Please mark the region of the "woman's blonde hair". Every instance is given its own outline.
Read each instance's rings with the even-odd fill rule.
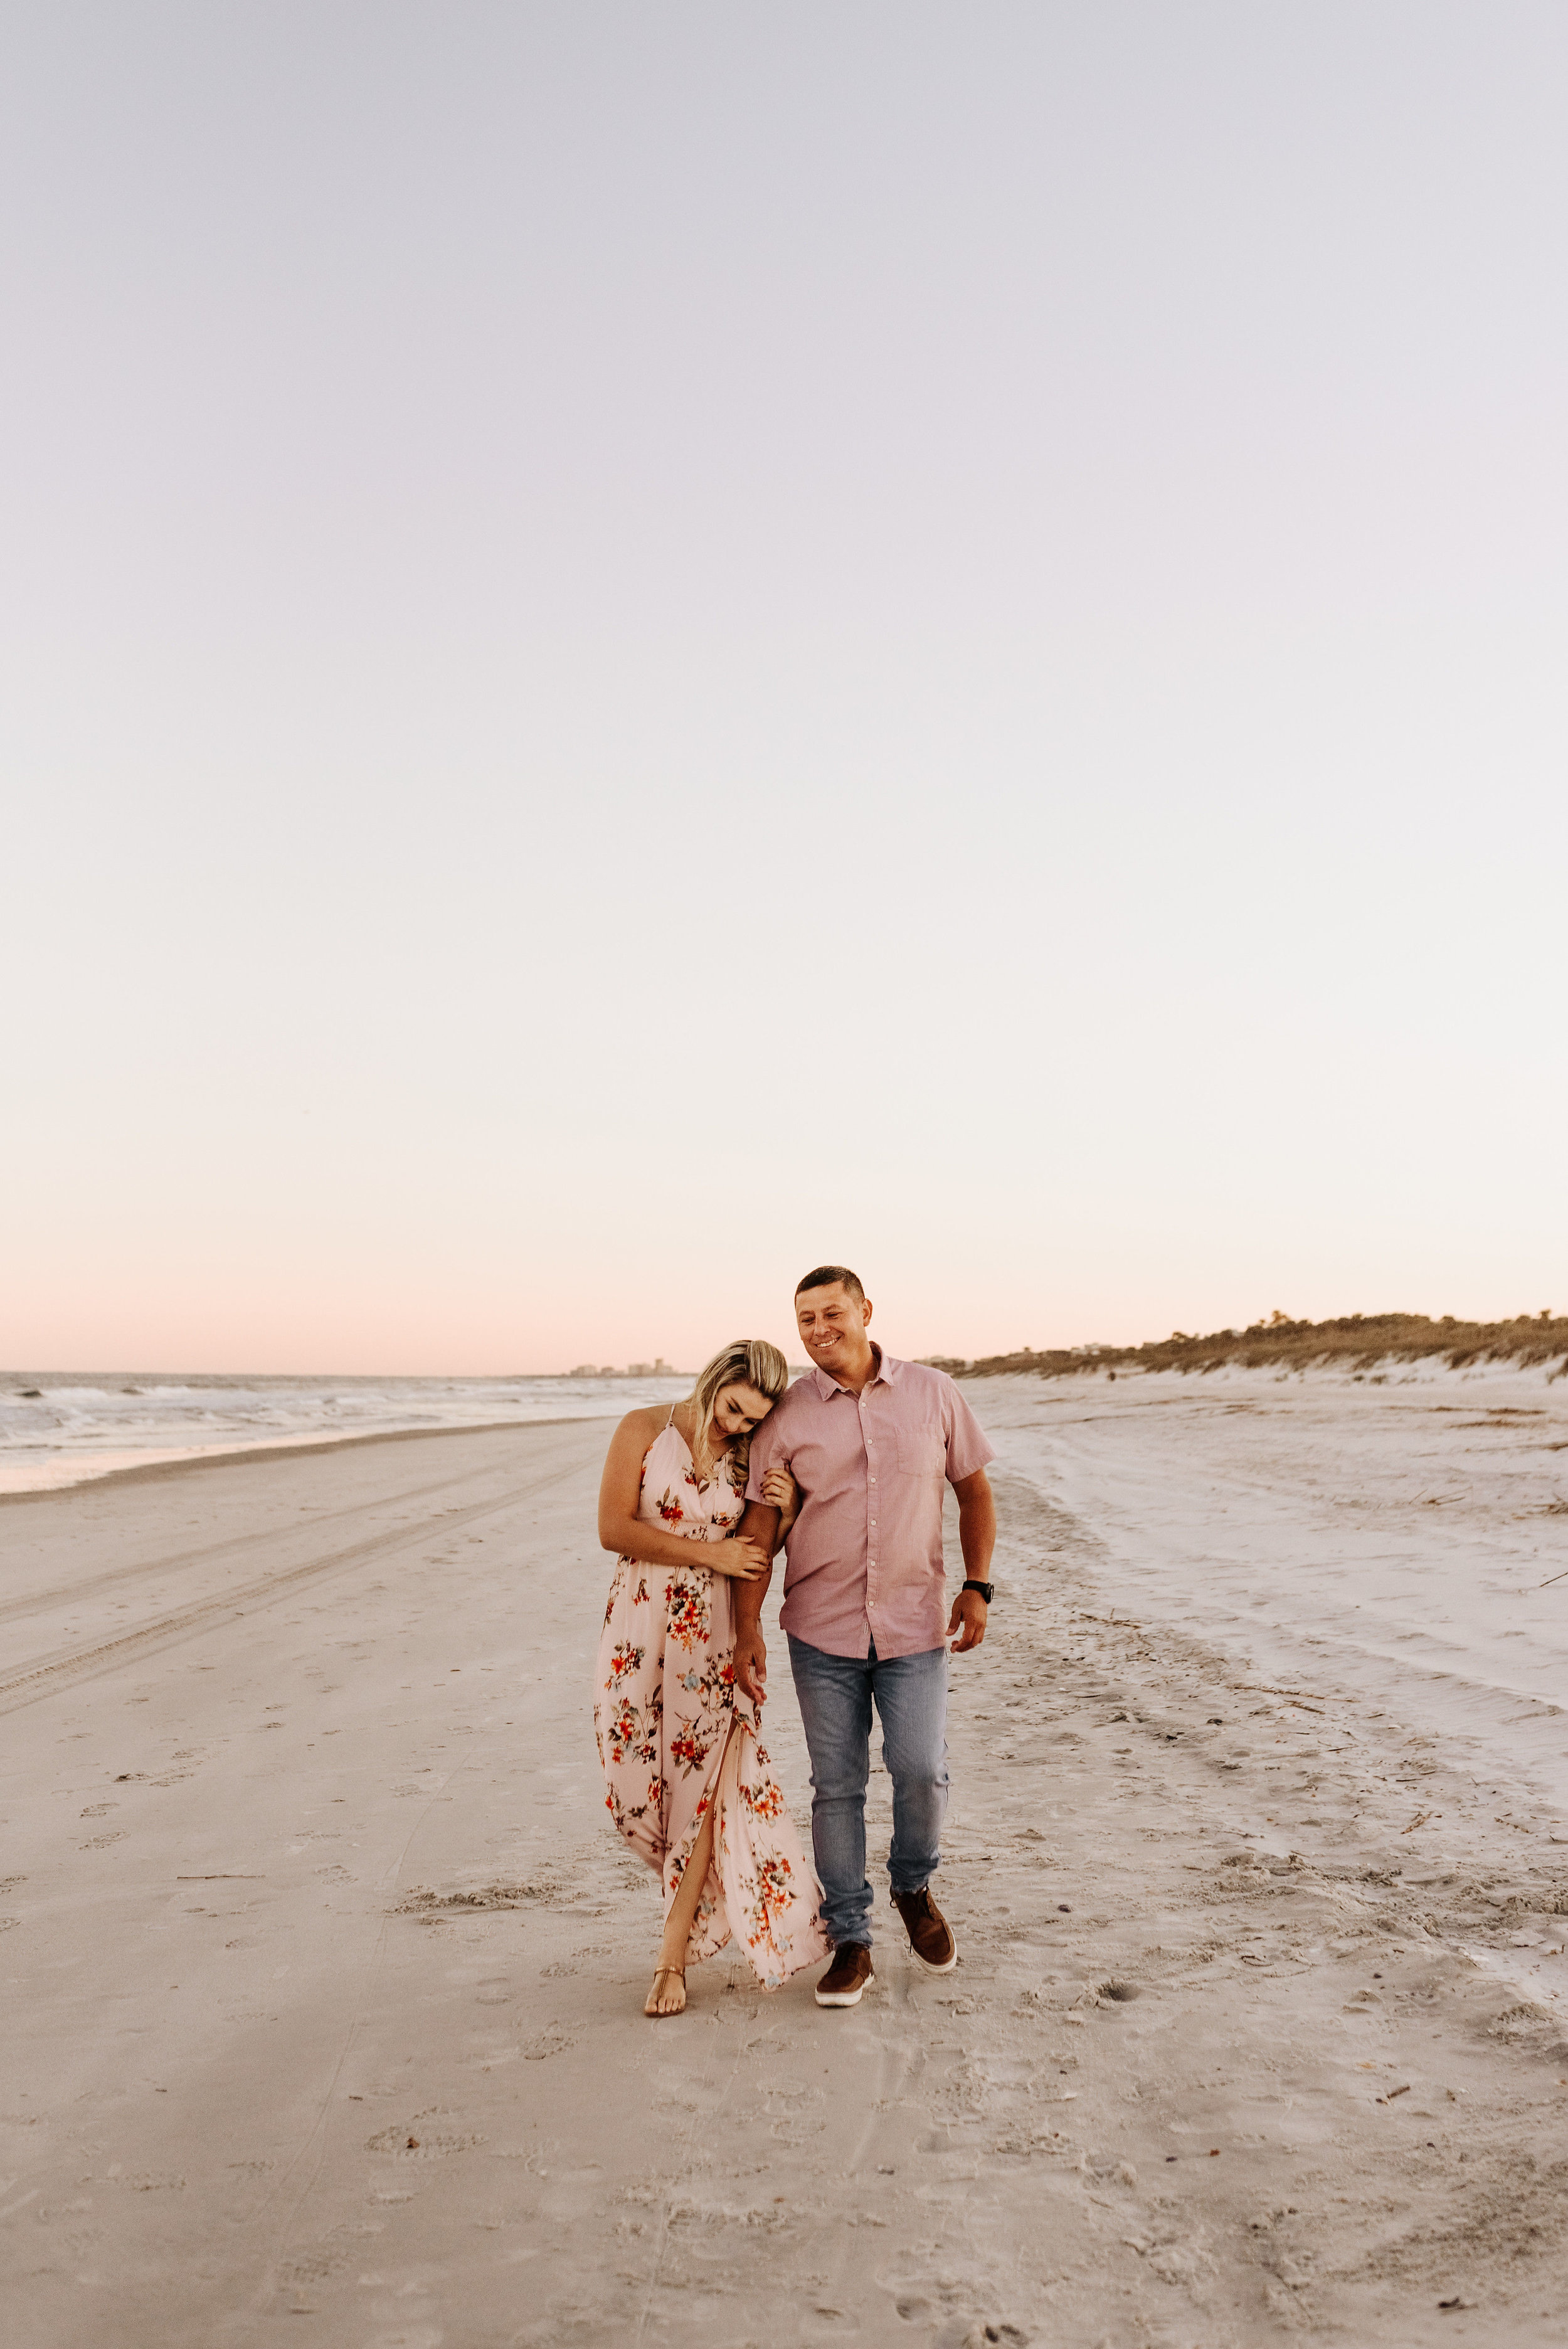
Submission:
[[[693,1462],[700,1477],[711,1477],[716,1464],[710,1444],[710,1432],[717,1397],[726,1386],[744,1384],[777,1403],[789,1386],[789,1371],[783,1353],[767,1340],[734,1340],[713,1358],[698,1374],[690,1400],[694,1410]],[[742,1436],[728,1447],[731,1483],[742,1490],[748,1471],[750,1437]]]

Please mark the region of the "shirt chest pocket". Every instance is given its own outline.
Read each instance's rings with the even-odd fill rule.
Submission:
[[[899,1468],[903,1475],[927,1480],[942,1477],[945,1467],[945,1444],[940,1427],[928,1426],[913,1429],[900,1428],[897,1432],[897,1456]]]

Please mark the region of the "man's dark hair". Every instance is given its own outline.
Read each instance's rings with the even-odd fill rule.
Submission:
[[[864,1302],[864,1289],[857,1275],[848,1268],[841,1265],[822,1265],[811,1270],[798,1282],[795,1293],[797,1297],[804,1291],[822,1287],[841,1283],[850,1296],[857,1301]]]

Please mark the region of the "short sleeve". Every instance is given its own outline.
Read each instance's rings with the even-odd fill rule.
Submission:
[[[763,1502],[762,1480],[771,1464],[778,1444],[772,1423],[778,1415],[776,1408],[758,1428],[751,1440],[748,1479],[745,1496],[748,1502]]]
[[[971,1409],[952,1381],[944,1373],[944,1413],[947,1438],[945,1472],[948,1481],[956,1484],[984,1467],[997,1455]]]

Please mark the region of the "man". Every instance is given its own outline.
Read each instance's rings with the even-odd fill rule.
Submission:
[[[762,1501],[763,1480],[774,1464],[787,1465],[804,1498],[789,1539],[782,1622],[811,1762],[813,1847],[834,1959],[815,1990],[821,2006],[854,2006],[872,1980],[872,1889],[866,1878],[864,1802],[873,1702],[883,1727],[883,1755],[894,1786],[890,1889],[918,1960],[940,1973],[956,1965],[955,1937],[929,1893],[947,1799],[945,1723],[948,1636],[960,1654],[983,1641],[992,1586],[985,1578],[995,1542],[995,1510],[985,1467],[995,1454],[950,1378],[930,1368],[886,1357],[868,1335],[873,1309],[853,1271],[829,1264],[806,1274],[795,1295],[798,1328],[814,1369],[792,1385],[753,1437],[746,1509],[738,1534],[772,1558],[780,1511]],[[736,1621],[734,1664],[738,1687],[759,1702],[767,1666],[758,1618],[770,1574],[731,1583]],[[948,1615],[941,1522],[944,1477],[954,1486],[967,1578]]]

